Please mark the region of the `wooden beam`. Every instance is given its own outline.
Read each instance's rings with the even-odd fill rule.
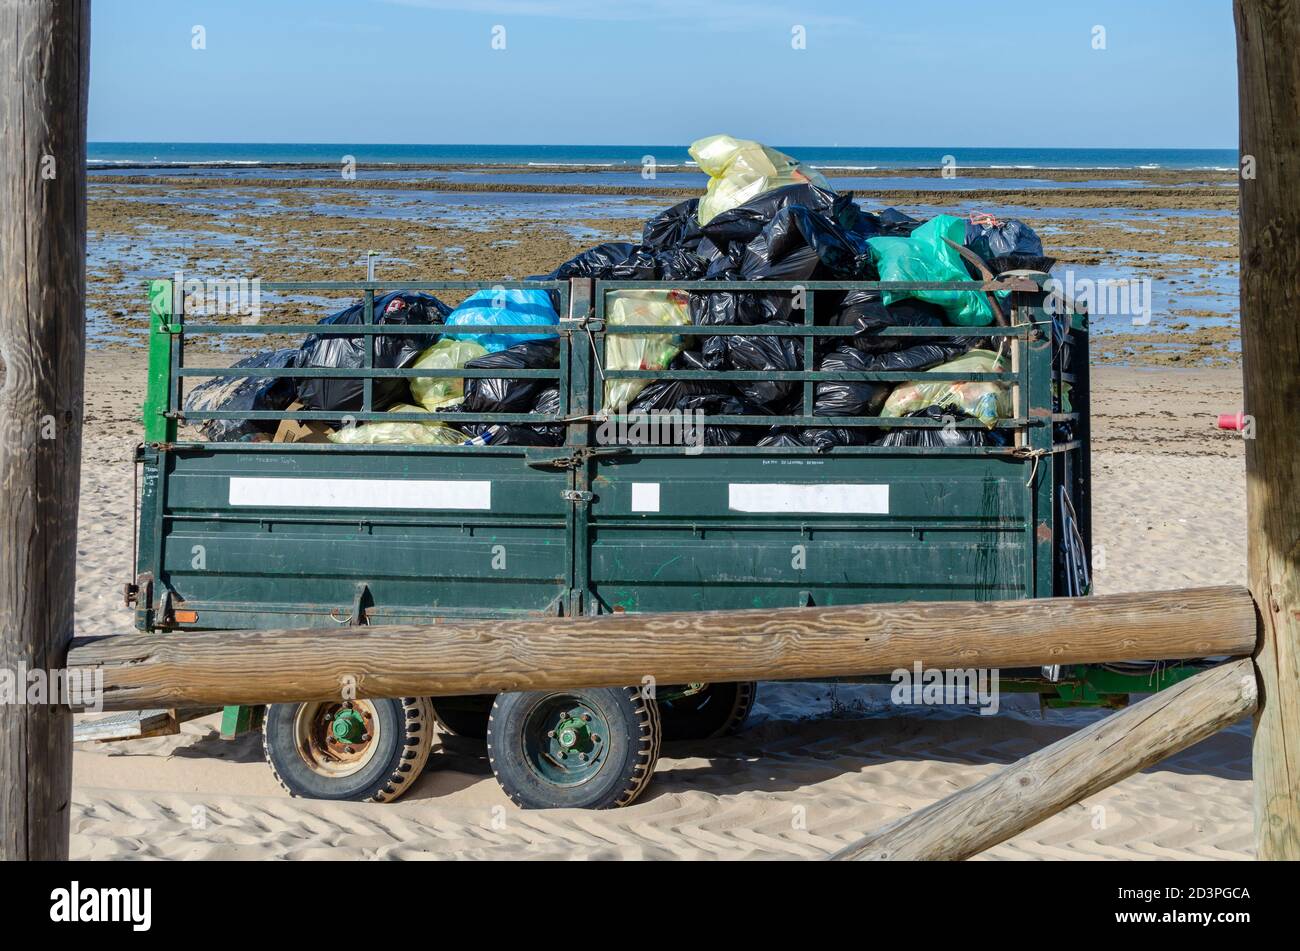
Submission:
[[[1240,143],[1242,158],[1240,237],[1241,323],[1246,413],[1252,418],[1254,434],[1246,443],[1248,565],[1250,586],[1261,616],[1262,638],[1257,660],[1263,696],[1252,749],[1258,859],[1300,860],[1300,416],[1300,160],[1300,0],[1237,0],[1235,7],[1239,59]]]
[[[102,671],[104,709],[122,709],[336,699],[346,686],[362,697],[449,695],[560,688],[696,682],[823,678],[888,672],[920,663],[931,668],[1004,668],[1076,663],[1249,654],[1256,646],[1254,609],[1244,588],[1223,587],[1136,595],[979,603],[937,602],[667,614],[617,614],[593,618],[500,620],[437,626],[211,632],[107,637],[75,642],[68,662],[87,676]]]
[[[0,225],[0,501],[0,672],[7,676],[11,689],[28,699],[25,671],[62,669],[73,630],[84,358],[86,113],[89,66],[89,0],[32,0],[0,4]],[[72,719],[66,706],[9,699],[0,703],[0,860],[66,858],[68,850]]]
[[[833,855],[834,860],[963,860],[1011,838],[1073,804],[1213,734],[1256,711],[1257,684],[1252,662],[1245,658],[1209,670],[1101,720],[1021,760],[997,774],[880,829]]]

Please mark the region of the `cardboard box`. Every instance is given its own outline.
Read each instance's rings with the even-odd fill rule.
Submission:
[[[333,428],[324,422],[318,421],[301,421],[290,419],[285,419],[280,422],[272,441],[279,443],[324,443],[329,442],[327,435],[333,432]],[[296,401],[285,410],[289,412],[303,409],[302,404]]]

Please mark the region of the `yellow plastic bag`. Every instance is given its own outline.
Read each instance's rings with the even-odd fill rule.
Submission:
[[[610,293],[606,317],[608,325],[645,325],[684,326],[690,324],[689,297],[685,292],[653,290],[626,290]],[[680,337],[666,334],[641,335],[607,334],[605,348],[606,370],[665,370],[683,347]],[[652,380],[648,379],[622,379],[607,381],[605,393],[605,409],[611,412],[622,413]]]
[[[888,398],[880,415],[888,417],[902,417],[935,406],[959,409],[992,427],[999,418],[1010,418],[1011,406],[1009,384],[990,381],[986,382],[936,381],[899,384]],[[931,368],[934,372],[970,372],[974,373],[1007,372],[1010,368],[1010,360],[988,350],[974,350],[950,362]]]
[[[329,440],[335,443],[357,445],[462,445],[467,439],[465,434],[439,422],[396,421],[392,422],[371,422],[356,426],[348,426],[328,435]],[[395,413],[417,413],[426,412],[426,408],[405,404],[396,404],[388,410]]]
[[[718,214],[745,203],[767,191],[793,184],[808,183],[830,190],[831,186],[824,176],[787,155],[750,140],[739,140],[723,133],[696,140],[688,149],[701,170],[710,176],[705,196],[700,200],[697,213],[699,222],[705,224]]]
[[[443,338],[422,352],[411,366],[416,369],[462,369],[469,360],[483,356],[487,352],[483,346],[472,341]],[[432,411],[442,407],[453,405],[463,399],[464,379],[457,377],[425,377],[410,379],[410,389],[413,397],[424,409]]]

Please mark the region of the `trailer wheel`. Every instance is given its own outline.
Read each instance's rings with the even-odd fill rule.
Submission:
[[[662,727],[664,742],[709,739],[731,735],[739,730],[748,716],[753,705],[757,686],[754,682],[735,683],[710,683],[697,693],[670,700],[662,699],[657,701]]]
[[[431,752],[434,715],[427,697],[270,705],[266,714],[263,729],[265,755],[278,781],[293,797],[368,802],[390,802],[401,796],[421,773]]]
[[[640,688],[607,688],[575,691],[508,693],[497,696],[489,719],[487,741],[489,760],[499,784],[515,803],[525,808],[576,808],[601,809],[626,806],[637,798],[649,781],[659,754],[660,728],[657,705],[642,695]]]

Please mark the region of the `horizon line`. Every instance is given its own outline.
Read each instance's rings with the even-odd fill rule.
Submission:
[[[343,141],[235,141],[195,140],[87,139],[87,145],[209,145],[302,146],[307,145],[344,146],[443,147],[449,146],[526,147],[560,148],[567,147],[594,148],[630,148],[634,147],[687,149],[688,145],[672,143],[618,142],[582,143],[578,142],[549,143],[541,142],[363,142],[355,140]],[[925,149],[944,150],[963,149],[996,151],[1033,150],[1056,151],[1139,151],[1155,149],[1177,151],[1238,151],[1240,145],[1222,146],[1144,145],[1136,146],[1075,146],[1007,145],[990,146],[917,144],[909,145],[837,145],[801,143],[797,145],[783,145],[782,148],[827,149]]]

